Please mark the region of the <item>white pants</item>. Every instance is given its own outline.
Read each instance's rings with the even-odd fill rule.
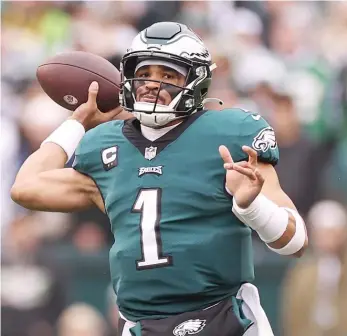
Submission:
[[[261,305],[258,291],[256,287],[250,283],[246,283],[241,286],[238,292],[236,297],[243,300],[242,311],[243,309],[244,316],[255,323],[244,333],[244,336],[274,336],[273,332],[267,317]],[[122,318],[126,321],[124,326],[123,331],[121,336],[132,336],[129,329],[135,326],[135,323],[127,320],[120,314],[121,318]]]

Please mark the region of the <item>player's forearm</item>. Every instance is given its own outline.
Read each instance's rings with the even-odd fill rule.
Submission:
[[[297,232],[297,229],[301,229],[301,234],[305,234],[305,240],[303,245],[301,249],[297,252],[291,255],[299,258],[302,255],[308,244],[307,232],[306,231],[305,224],[303,220],[298,213],[296,208],[293,202],[288,196],[279,186],[276,188],[265,185],[262,191],[264,195],[274,202],[275,204],[283,209],[286,209],[288,217],[286,228],[282,235],[276,240],[268,244],[269,247],[275,250],[279,250],[285,248],[292,240]]]
[[[72,156],[85,133],[85,129],[83,125],[76,120],[67,120],[63,123],[44,140],[39,149],[28,158],[23,165],[18,173],[14,187],[26,185],[32,183],[29,179],[36,177],[39,173],[59,168],[63,168],[66,163]]]
[[[295,234],[297,228],[296,225],[296,220],[293,215],[289,213],[288,223],[286,229],[280,238],[273,242],[268,244],[268,246],[274,249],[281,249],[288,245],[293,238]],[[301,257],[308,244],[308,240],[307,235],[305,232],[306,238],[305,236],[305,241],[303,247],[297,252],[292,255],[296,257]]]
[[[267,244],[270,249],[279,254],[300,257],[307,246],[308,242],[306,230],[304,221],[297,212],[294,205],[286,194],[280,188],[272,189],[269,193],[266,189],[261,193],[247,209],[240,209],[234,201],[233,206],[233,211],[242,221],[256,231],[261,239]]]
[[[31,177],[36,175],[42,172],[55,169],[64,168],[67,159],[67,155],[61,147],[56,144],[52,143],[47,143],[32,154],[28,157],[20,169],[17,175],[16,180],[22,182],[27,181]]]
[[[17,175],[11,190],[11,196],[14,201],[25,207],[32,208],[27,202],[32,199],[35,194],[39,193],[42,187],[39,182],[40,180],[40,173],[60,168],[64,168],[67,156],[63,149],[57,145],[49,142],[28,157],[21,167]],[[49,188],[49,184],[48,184],[43,186],[45,188]]]

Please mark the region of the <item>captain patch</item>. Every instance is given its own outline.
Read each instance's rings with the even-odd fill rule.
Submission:
[[[115,146],[101,150],[101,156],[104,169],[107,171],[117,166],[118,162],[118,146]]]

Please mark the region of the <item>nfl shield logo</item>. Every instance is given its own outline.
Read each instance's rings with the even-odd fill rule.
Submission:
[[[145,159],[149,160],[153,160],[151,159],[155,158],[157,150],[157,147],[149,146],[151,147],[146,147],[145,150],[145,156],[144,154]]]

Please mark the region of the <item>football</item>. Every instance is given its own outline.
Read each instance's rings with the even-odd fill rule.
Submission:
[[[97,98],[98,107],[100,111],[106,112],[119,106],[119,95],[121,79],[120,73],[116,67],[104,58],[91,53],[78,51],[72,51],[58,54],[45,62],[37,68],[36,76],[42,88],[47,95],[58,104],[65,108],[73,111],[79,106],[88,100],[88,88],[93,81],[97,81],[99,85],[99,90]]]

